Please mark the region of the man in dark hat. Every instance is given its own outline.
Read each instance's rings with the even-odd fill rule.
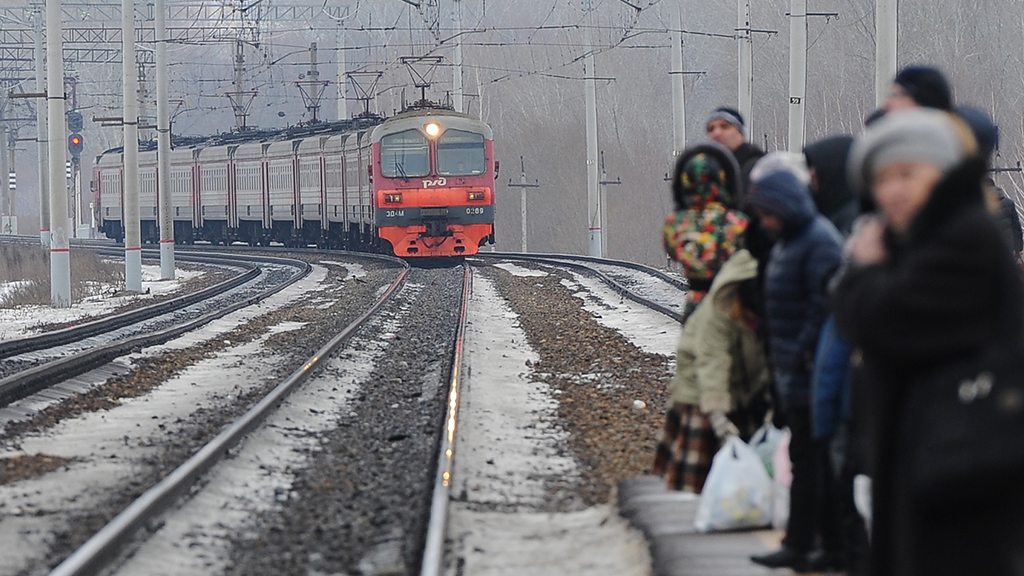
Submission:
[[[934,108],[946,111],[952,111],[953,101],[951,89],[948,82],[942,72],[935,68],[924,66],[909,66],[900,71],[895,78],[883,106],[886,112],[902,109],[916,107]]]
[[[731,151],[740,167],[741,177],[741,185],[737,197],[740,204],[749,185],[749,175],[754,164],[766,153],[756,146],[746,141],[745,132],[745,121],[741,114],[735,109],[726,107],[720,107],[711,112],[706,123],[706,130],[708,138],[722,144]]]

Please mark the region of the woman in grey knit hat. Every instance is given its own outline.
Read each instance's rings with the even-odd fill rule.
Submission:
[[[929,475],[928,465],[915,457],[929,437],[942,431],[913,425],[928,420],[931,401],[913,402],[909,398],[932,398],[943,392],[936,387],[943,373],[1007,342],[1019,342],[1024,334],[1024,285],[1005,238],[986,208],[981,183],[985,165],[968,130],[957,117],[937,110],[917,109],[889,113],[856,141],[850,155],[850,185],[873,200],[879,212],[861,223],[846,246],[852,264],[839,281],[832,298],[838,328],[860,352],[863,368],[862,389],[853,391],[861,400],[867,469],[872,478],[872,575],[1021,574],[1020,552],[1024,547],[1024,478],[1017,474],[978,475],[939,490],[922,491],[918,479]],[[966,439],[972,434],[967,420],[945,422],[940,426],[963,431]]]

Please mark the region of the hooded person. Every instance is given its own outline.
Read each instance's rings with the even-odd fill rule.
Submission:
[[[756,279],[758,263],[747,250],[739,250],[729,258],[716,276],[708,293],[685,323],[676,354],[676,371],[670,385],[671,400],[665,423],[663,437],[657,448],[653,470],[656,475],[666,475],[669,489],[701,493],[713,459],[722,441],[734,434],[746,440],[764,420],[759,408],[766,405],[764,398],[770,378],[763,345],[758,336],[759,287]]]
[[[811,190],[813,200],[819,212],[831,221],[844,236],[849,235],[860,208],[858,199],[849,188],[847,177],[847,159],[854,137],[847,135],[841,135],[826,138],[811,144],[804,148],[804,156],[811,174]]]
[[[751,557],[755,563],[775,568],[786,567],[799,571],[808,570],[819,532],[822,539],[824,551],[831,555],[839,550],[839,538],[830,514],[819,497],[819,483],[826,466],[826,447],[813,439],[810,405],[813,361],[819,335],[827,313],[825,287],[826,280],[841,263],[842,237],[830,221],[817,212],[807,186],[790,170],[774,170],[753,179],[746,206],[758,215],[761,226],[778,237],[770,255],[765,278],[765,304],[771,362],[780,406],[786,417],[791,433],[789,452],[792,468],[789,521],[781,548],[775,552]],[[770,162],[771,153],[759,162]]]
[[[986,175],[983,181],[987,204],[1000,223],[1016,255],[1024,251],[1024,237],[1015,203],[1007,196],[1004,190],[996,186],[994,180]],[[986,113],[979,109],[971,106],[962,105],[957,107],[957,114],[969,127],[978,145],[978,156],[984,160],[987,168],[991,170],[992,156],[999,144],[999,130]]]
[[[948,111],[953,111],[953,101],[952,92],[949,84],[942,72],[935,68],[926,66],[910,66],[901,70],[895,78],[883,105],[886,112],[916,107],[934,108],[939,110]]]
[[[912,478],[920,478],[929,469],[915,457],[937,431],[913,425],[927,414],[931,400],[957,393],[937,386],[937,377],[1003,343],[1019,343],[1024,335],[1024,285],[1001,230],[986,208],[982,186],[985,164],[967,127],[954,115],[920,108],[889,115],[858,138],[850,154],[850,182],[856,191],[873,196],[879,213],[860,224],[846,246],[851,262],[837,283],[831,299],[839,331],[860,351],[866,431],[865,463],[872,478],[871,573],[878,576],[986,574],[1019,574],[1024,528],[1024,481],[1013,474],[981,474],[942,493],[919,491]],[[984,447],[994,439],[977,438],[965,423],[944,417],[942,425],[957,431],[958,443]]]
[[[675,211],[667,217],[663,229],[663,244],[668,256],[681,263],[690,288],[684,314],[689,316],[710,288],[713,278],[726,260],[743,245],[743,236],[749,222],[745,214],[735,209],[735,190],[738,183],[738,166],[728,150],[716,142],[708,141],[687,148],[677,160],[672,178],[672,194]]]

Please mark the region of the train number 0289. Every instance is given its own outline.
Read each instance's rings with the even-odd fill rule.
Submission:
[[[466,210],[466,214],[471,215],[482,215],[486,212],[484,207],[468,207],[464,210]]]

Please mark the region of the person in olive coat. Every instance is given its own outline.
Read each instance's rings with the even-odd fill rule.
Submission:
[[[671,406],[666,424],[666,434],[658,451],[663,459],[655,468],[657,473],[667,472],[668,487],[700,494],[721,440],[733,434],[748,439],[762,422],[764,413],[757,414],[770,379],[763,345],[757,334],[758,314],[757,261],[745,250],[740,250],[729,258],[716,276],[709,292],[686,322],[677,350],[675,375],[670,384]]]
[[[997,343],[1019,341],[1024,334],[1024,282],[1017,271],[1004,235],[986,208],[981,183],[985,165],[967,128],[954,116],[937,110],[915,109],[888,114],[856,141],[850,157],[850,177],[855,189],[873,197],[879,215],[860,224],[846,246],[852,263],[839,280],[832,298],[838,328],[859,351],[862,362],[868,438],[866,458],[872,482],[871,574],[879,576],[933,576],[975,574],[1022,574],[1024,543],[1024,482],[986,477],[987,486],[975,483],[927,500],[915,492],[909,478],[914,434],[928,433],[900,425],[920,415],[921,406],[908,403],[908,395],[929,384],[928,376],[982,353]]]

